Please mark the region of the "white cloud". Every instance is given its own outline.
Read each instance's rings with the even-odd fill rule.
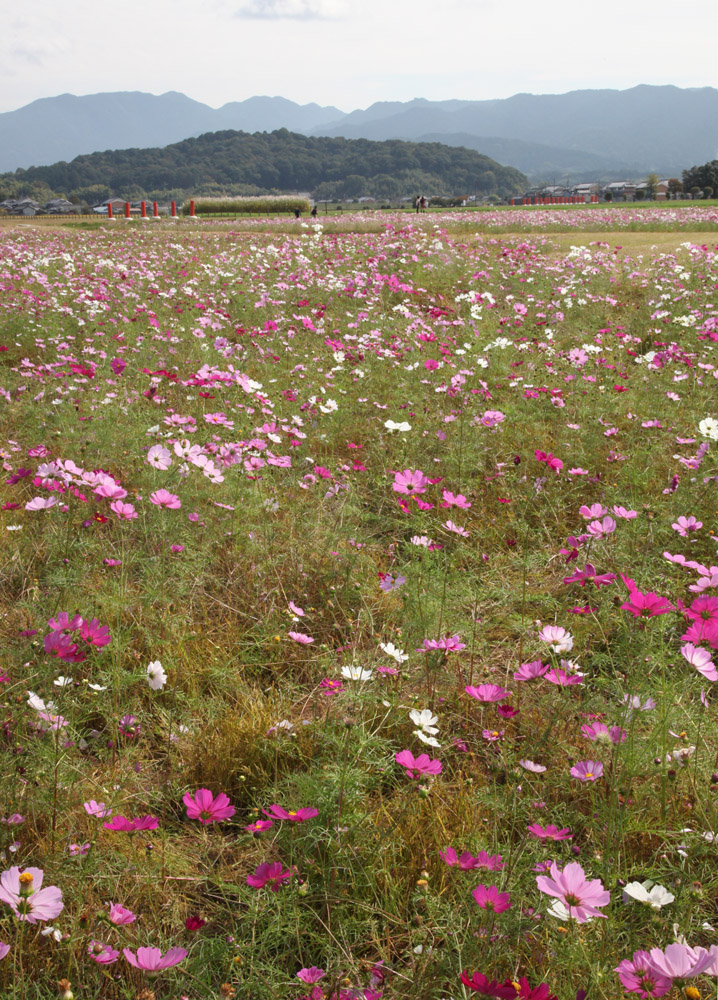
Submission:
[[[238,9],[237,16],[241,18],[268,20],[290,19],[295,20],[336,20],[346,15],[346,7],[342,0],[251,0],[246,5]]]

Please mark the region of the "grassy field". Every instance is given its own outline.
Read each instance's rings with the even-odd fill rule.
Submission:
[[[326,1000],[463,1000],[471,996],[611,1000],[624,996],[711,997],[718,977],[718,716],[716,696],[718,635],[718,228],[714,207],[578,210],[569,233],[555,213],[507,213],[503,232],[492,215],[348,216],[307,224],[36,225],[33,219],[0,228],[1,629],[0,996],[9,998]]]

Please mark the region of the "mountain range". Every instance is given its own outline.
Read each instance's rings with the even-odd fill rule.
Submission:
[[[534,181],[608,179],[630,176],[641,177],[652,171],[667,176],[718,157],[718,89],[642,85],[626,90],[579,90],[559,95],[520,94],[501,100],[380,102],[349,113],[315,104],[301,105],[280,97],[255,97],[214,109],[174,91],[158,96],[136,92],[97,94],[79,97],[67,94],[38,100],[18,110],[0,114],[0,168],[2,172],[71,159],[80,154],[110,149],[158,147],[205,133],[231,129],[252,132],[284,128],[309,136],[426,141],[469,147],[528,174]]]

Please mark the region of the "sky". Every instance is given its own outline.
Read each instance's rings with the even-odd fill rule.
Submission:
[[[517,93],[557,93],[586,88],[626,89],[639,84],[673,84],[680,87],[718,86],[715,40],[718,33],[718,7],[713,0],[695,0],[684,13],[666,0],[603,0],[590,6],[570,0],[554,0],[549,6],[521,0],[361,0],[181,0],[123,0],[122,5],[86,0],[33,0],[24,13],[12,0],[0,0],[2,39],[0,59],[0,112],[14,110],[36,99],[66,93],[80,95],[112,91],[179,92],[213,107],[259,95],[282,96],[303,104],[313,102],[349,111],[383,100],[405,101],[413,98],[478,100],[508,97]]]

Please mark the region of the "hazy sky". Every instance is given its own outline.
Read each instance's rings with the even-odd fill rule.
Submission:
[[[332,104],[345,111],[383,100],[499,98],[522,92],[559,93],[578,88],[627,88],[640,83],[673,84],[683,87],[718,86],[718,6],[714,0],[695,0],[685,10],[665,0],[607,0],[589,5],[571,0],[554,0],[549,4],[515,0],[323,0],[127,0],[119,5],[87,0],[32,0],[25,14],[15,2],[0,0],[0,111],[14,110],[36,99],[68,92],[79,95],[105,91],[136,90],[159,94],[173,89],[214,107],[256,95],[280,95],[302,103]]]

